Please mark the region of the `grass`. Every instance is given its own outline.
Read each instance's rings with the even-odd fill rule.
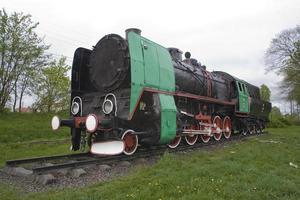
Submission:
[[[0,155],[1,153],[0,162],[0,167],[5,165],[5,161],[8,160],[24,158],[29,157],[46,156],[62,154],[66,153],[70,153],[69,148],[70,144],[66,142],[62,143],[58,143],[60,144],[54,143],[42,143],[40,144],[36,143],[32,144],[28,143],[18,144],[0,144]]]
[[[5,143],[21,142],[34,140],[45,139],[50,140],[48,139],[53,139],[64,138],[69,133],[69,129],[63,127],[58,133],[54,133],[51,128],[50,122],[54,114],[52,113],[34,113],[36,114],[28,113],[4,113],[0,115],[0,144]],[[66,118],[68,116],[65,114],[61,114],[61,116]]]
[[[69,128],[62,128],[57,132],[53,132],[51,128],[50,123],[53,113],[6,113],[4,114],[0,114],[0,166],[3,166],[5,164],[5,160],[22,158],[26,157],[43,156],[56,154],[69,153],[68,148],[70,144],[66,140],[64,143],[63,139],[69,139]],[[58,140],[58,142],[47,143],[47,141],[52,141],[54,140]],[[59,114],[66,119],[67,115],[65,114]]]
[[[282,129],[269,129],[270,134],[254,138],[251,138],[243,142],[237,142],[229,144],[224,147],[219,147],[212,150],[201,150],[188,154],[181,154],[177,155],[169,154],[164,155],[158,163],[151,167],[137,167],[133,169],[129,175],[107,182],[100,183],[81,188],[58,190],[51,190],[47,192],[23,194],[21,190],[4,184],[0,184],[0,199],[72,199],[76,200],[85,199],[300,199],[300,129],[299,125]],[[33,154],[40,149],[43,149],[43,145],[38,145],[30,151],[27,155]],[[63,145],[56,147],[48,146],[49,149],[56,149],[57,153],[63,150]],[[24,150],[31,147],[25,145],[20,145],[19,150]],[[291,162],[299,166],[298,168],[293,167],[288,164]],[[18,156],[23,155],[20,152]]]

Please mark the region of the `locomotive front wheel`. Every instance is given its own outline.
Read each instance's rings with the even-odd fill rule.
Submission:
[[[229,139],[231,135],[232,127],[231,120],[229,116],[226,116],[223,121],[223,133],[225,138],[228,139]]]
[[[222,135],[222,126],[223,126],[221,118],[219,116],[215,116],[213,122],[213,124],[217,125],[216,126],[214,132],[214,138],[217,142],[218,141],[221,139]]]
[[[123,154],[124,153],[126,155],[130,155],[134,154],[137,149],[138,145],[138,136],[133,134],[135,132],[132,130],[126,130],[123,134],[121,138],[123,140],[125,148],[124,146]]]
[[[180,143],[181,141],[181,136],[176,136],[168,145],[168,147],[173,149],[177,147]]]

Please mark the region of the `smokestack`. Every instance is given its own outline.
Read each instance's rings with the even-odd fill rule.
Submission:
[[[139,35],[141,35],[141,30],[137,28],[129,28],[125,30],[126,36],[126,41],[128,38],[128,34],[129,32],[133,32]]]

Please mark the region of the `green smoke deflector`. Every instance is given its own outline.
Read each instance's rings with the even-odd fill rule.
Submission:
[[[140,96],[142,92],[144,87],[152,88],[158,90],[174,92],[175,90],[175,79],[174,70],[171,57],[167,49],[133,32],[128,32],[128,42],[130,55],[131,71],[131,86],[130,109],[130,115],[132,116],[137,103]],[[160,143],[167,143],[176,136],[176,107],[173,96],[160,94],[161,112],[161,130]]]

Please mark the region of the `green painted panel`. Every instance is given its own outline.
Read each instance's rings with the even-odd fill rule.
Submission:
[[[160,103],[161,109],[161,124],[160,143],[163,144],[169,143],[176,135],[176,126],[177,128],[176,121],[176,114],[177,110],[173,96],[163,94],[159,94]]]
[[[140,36],[131,32],[128,35],[129,50],[130,54],[131,70],[131,86],[130,109],[130,113],[132,113],[138,101],[139,96],[142,91],[144,83],[144,60],[142,52],[142,48],[140,38]]]
[[[157,88],[158,90],[159,82],[160,80],[158,74],[159,74],[160,66],[157,57],[157,52],[156,47],[146,40],[142,40],[143,51],[144,55],[144,64],[145,70],[144,74],[145,80],[145,85],[147,85],[149,87]]]
[[[130,109],[130,114],[133,115],[133,111],[137,104],[144,87],[152,88],[167,91],[175,91],[175,79],[174,70],[171,57],[167,49],[131,31],[128,35],[128,42],[130,55],[131,69],[131,86]],[[177,110],[173,96],[163,94],[159,94],[161,111],[160,143],[168,143],[176,136],[176,114]]]
[[[131,116],[138,101],[138,97],[140,96],[143,89],[145,87],[153,88],[166,91],[175,91],[175,79],[174,70],[171,57],[167,49],[131,31],[128,35],[128,42],[130,55],[131,69],[131,83],[132,89],[131,89],[130,112]]]
[[[170,55],[166,48],[158,48],[158,56],[160,67],[160,75],[159,73],[160,80],[160,84],[159,86],[161,90],[171,91],[175,91],[175,81],[174,68],[172,64],[172,60]]]
[[[249,100],[248,102],[249,96],[245,83],[244,83],[241,81],[236,81],[236,85],[238,90],[239,102],[239,111],[242,112],[249,112]]]
[[[142,88],[140,85],[132,84],[131,87],[130,106],[130,112],[134,112],[133,111],[136,105],[136,103],[138,100],[141,94],[143,86]]]

